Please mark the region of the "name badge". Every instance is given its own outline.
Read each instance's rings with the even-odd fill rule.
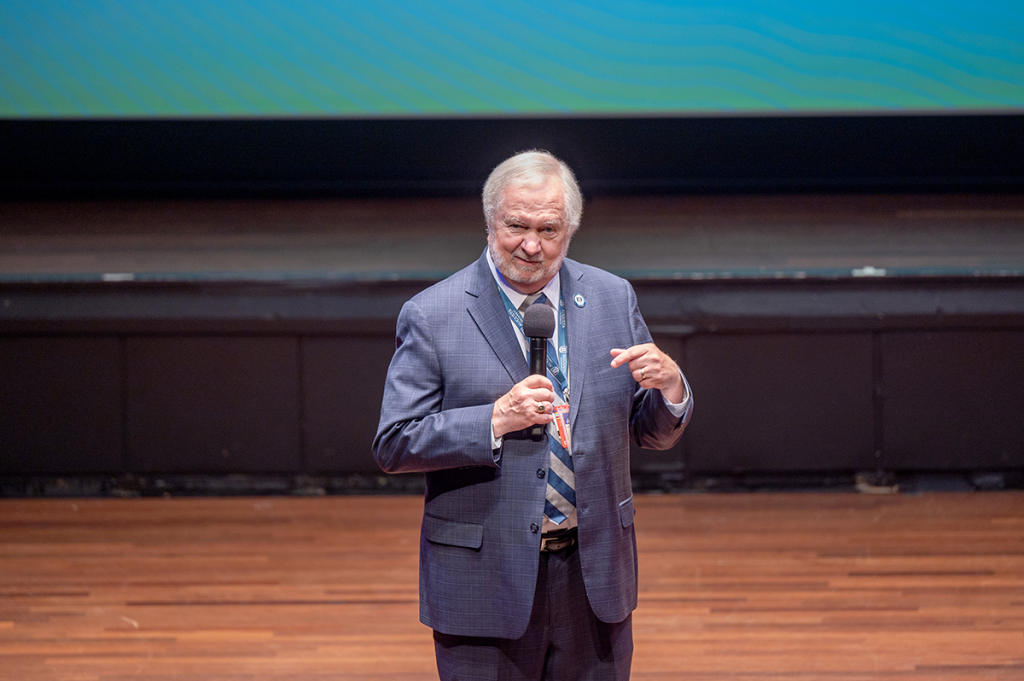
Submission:
[[[569,428],[567,421],[569,410],[569,404],[558,404],[553,407],[554,415],[554,422],[558,433],[561,446],[568,451],[570,451],[571,443]]]

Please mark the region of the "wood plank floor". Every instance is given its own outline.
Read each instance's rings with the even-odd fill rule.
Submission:
[[[421,498],[375,497],[0,500],[0,680],[108,681],[362,679],[409,681],[435,678],[430,632],[417,621],[417,548]],[[641,571],[641,604],[635,615],[634,680],[774,680],[1024,679],[1024,492],[920,495],[786,494],[643,496],[637,499]]]
[[[164,282],[179,280],[439,280],[478,258],[486,242],[479,197],[445,199],[73,201],[0,202],[0,282],[101,280],[103,275]],[[844,278],[868,265],[900,276],[1020,276],[1024,271],[1024,194],[839,194],[603,196],[588,197],[582,227],[572,242],[571,257],[630,278]]]

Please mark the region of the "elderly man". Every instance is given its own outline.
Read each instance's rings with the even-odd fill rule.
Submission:
[[[691,414],[692,398],[678,365],[654,344],[627,281],[564,257],[582,215],[582,196],[570,168],[547,152],[530,151],[513,156],[494,169],[482,191],[488,246],[477,262],[415,296],[402,309],[397,324],[396,351],[388,371],[380,422],[373,447],[376,460],[385,472],[424,472],[427,481],[420,547],[420,619],[433,629],[438,667],[441,679],[628,679],[632,655],[631,614],[637,604],[637,567],[628,442],[661,450],[676,444]],[[547,375],[530,374],[521,311],[534,302],[548,305],[556,326],[548,351]],[[538,441],[529,435],[534,425],[547,430]]]

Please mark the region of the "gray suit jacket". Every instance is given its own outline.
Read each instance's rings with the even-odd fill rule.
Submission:
[[[484,256],[475,263],[415,296],[403,308],[398,319],[395,354],[389,369],[373,454],[386,472],[425,472],[426,492],[420,547],[420,621],[445,634],[520,638],[529,622],[536,581],[549,454],[547,443],[530,441],[523,432],[506,434],[499,452],[491,450],[490,418],[494,401],[528,375],[528,366]],[[571,432],[576,484],[580,551],[587,594],[595,614],[606,622],[621,622],[637,605],[637,568],[629,458],[629,437],[643,447],[666,449],[678,441],[690,413],[679,419],[670,414],[659,392],[639,390],[627,366],[611,369],[609,350],[651,341],[630,285],[624,279],[565,258],[559,274],[567,318]],[[574,303],[575,295],[582,294],[583,306]]]

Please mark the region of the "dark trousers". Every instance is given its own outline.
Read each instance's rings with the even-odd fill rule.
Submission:
[[[517,640],[455,636],[434,632],[435,648],[440,679],[445,681],[625,681],[629,678],[633,651],[631,617],[617,624],[602,623],[592,612],[585,591],[578,551],[575,546],[559,553],[541,553],[537,587],[531,620],[523,637]]]

